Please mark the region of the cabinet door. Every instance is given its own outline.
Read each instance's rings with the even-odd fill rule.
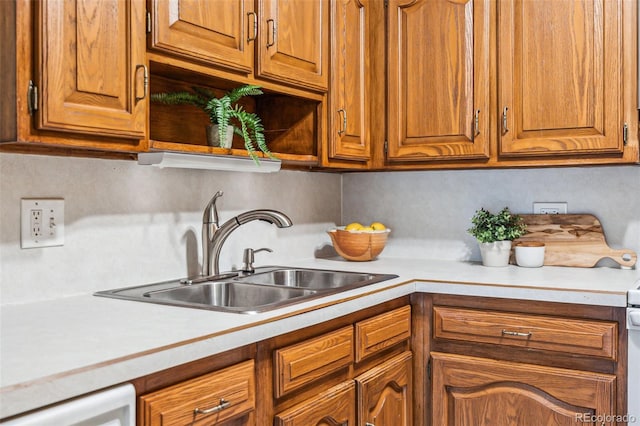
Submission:
[[[324,0],[259,0],[259,39],[257,76],[311,89],[326,91],[328,84],[329,2]]]
[[[489,0],[470,1],[424,0],[390,0],[388,10],[388,140],[387,160],[392,161],[421,161],[475,159],[487,159],[489,154]]]
[[[304,402],[276,415],[274,424],[277,426],[325,426],[348,425],[355,425],[356,412],[355,411],[355,402],[356,394],[354,381],[348,381],[334,387]]]
[[[537,1],[499,1],[499,42],[499,107],[503,115],[499,152],[500,156],[554,156],[561,155],[622,153],[622,61],[621,0],[541,0]]]
[[[405,352],[375,367],[356,378],[357,391],[358,423],[361,426],[372,424],[376,426],[410,426],[412,421],[412,396],[411,391],[412,369],[412,352]]]
[[[151,48],[247,73],[253,72],[253,61],[254,41],[257,35],[257,16],[254,12],[254,0],[153,0],[151,8],[152,22]]]
[[[578,422],[589,423],[589,418],[615,413],[615,376],[564,369],[500,361],[452,354],[432,353],[433,388],[432,393],[432,425],[471,425],[475,426],[527,424],[536,425],[574,425]]]
[[[42,129],[142,139],[145,135],[146,89],[145,42],[144,3],[139,1],[106,0],[102,1],[86,0],[68,1],[44,0],[39,3],[36,45],[38,50],[36,70],[39,74],[40,110],[37,116],[37,127]]]
[[[367,161],[370,157],[369,121],[370,117],[369,101],[370,85],[368,67],[369,60],[368,55],[369,10],[367,6],[368,0],[336,0],[331,2],[332,66],[330,98],[331,97],[329,149],[329,158]]]
[[[207,425],[250,426],[254,421],[247,415],[254,411],[256,406],[255,395],[255,364],[252,359],[215,372],[203,375],[187,381],[143,395],[139,399],[138,424],[142,426],[174,426],[183,425],[202,426]]]

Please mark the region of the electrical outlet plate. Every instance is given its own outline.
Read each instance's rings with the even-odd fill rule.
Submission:
[[[64,245],[64,199],[59,198],[39,199],[21,199],[21,249],[42,247],[59,246]]]
[[[567,206],[567,202],[533,202],[533,214],[567,214],[568,210]]]

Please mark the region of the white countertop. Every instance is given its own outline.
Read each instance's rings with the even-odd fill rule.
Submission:
[[[609,268],[565,268],[561,267],[521,268],[513,265],[503,268],[488,268],[476,263],[433,260],[381,258],[372,262],[351,262],[335,259],[312,259],[294,262],[290,266],[396,274],[399,278],[268,312],[252,315],[227,313],[97,297],[90,294],[42,302],[19,305],[0,306],[0,419],[130,380],[135,378],[318,323],[415,292],[455,294],[622,307],[626,306],[626,293],[640,277],[640,271]]]

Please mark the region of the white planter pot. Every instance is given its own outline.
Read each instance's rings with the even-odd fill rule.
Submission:
[[[226,148],[231,148],[232,146],[234,130],[233,126],[227,126],[226,139],[220,142],[219,133],[219,125],[208,125],[206,129],[207,133],[207,141],[210,146]]]
[[[511,241],[495,241],[497,242],[485,243],[479,243],[483,265],[493,267],[503,267],[508,266],[511,249]]]

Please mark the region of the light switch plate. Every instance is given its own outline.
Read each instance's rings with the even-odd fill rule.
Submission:
[[[64,199],[58,198],[39,199],[29,198],[23,198],[21,201],[21,249],[56,246],[60,246],[64,245]]]

